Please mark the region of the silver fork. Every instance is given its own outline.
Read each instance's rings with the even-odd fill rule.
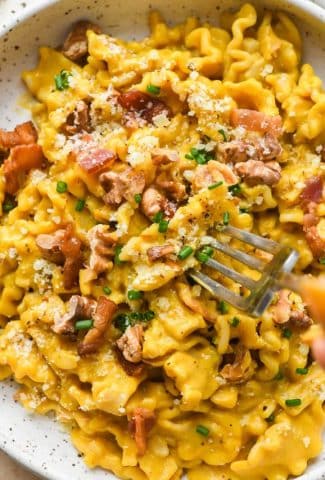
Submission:
[[[261,273],[260,279],[256,281],[226,266],[213,258],[210,258],[203,264],[216,270],[225,276],[246,288],[250,291],[250,295],[246,297],[242,297],[228,289],[218,282],[198,270],[189,270],[188,274],[193,280],[206,289],[214,296],[254,316],[261,316],[271,302],[276,291],[285,287],[296,291],[296,281],[294,275],[290,274],[299,257],[298,252],[288,247],[280,245],[278,243],[232,226],[217,226],[218,231],[232,238],[234,238],[268,253],[273,255],[271,262],[265,262],[256,257],[239,250],[233,248],[227,244],[212,238],[203,243],[235,259],[251,268]]]

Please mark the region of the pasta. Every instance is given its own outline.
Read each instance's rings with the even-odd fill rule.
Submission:
[[[300,255],[296,270],[320,274],[325,265],[325,200],[323,194],[325,150],[325,92],[311,65],[301,65],[302,42],[296,25],[282,12],[267,12],[259,19],[252,4],[245,4],[235,13],[223,13],[221,28],[190,18],[183,24],[170,28],[156,11],[150,14],[150,36],[141,41],[125,42],[102,33],[99,27],[83,21],[76,25],[60,51],[43,46],[37,68],[23,73],[23,79],[34,98],[32,111],[38,132],[30,121],[11,132],[0,131],[0,250],[0,380],[13,376],[20,385],[17,398],[25,408],[42,415],[53,411],[71,432],[72,441],[90,468],[101,467],[126,480],[178,480],[187,472],[189,480],[282,480],[302,474],[321,449],[325,374],[312,359],[303,338],[312,322],[300,297],[282,289],[262,317],[254,318],[217,299],[188,280],[186,273],[192,267],[199,268],[244,297],[248,291],[204,265],[211,255],[257,280],[258,273],[208,248],[204,239],[221,236],[217,224],[229,224],[263,235],[296,249]],[[266,254],[246,246],[246,251],[267,262]],[[233,247],[245,248],[235,240]]]

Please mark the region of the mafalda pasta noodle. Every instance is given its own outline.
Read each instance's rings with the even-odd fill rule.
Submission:
[[[0,131],[0,148],[3,161],[0,171],[0,379],[12,376],[21,385],[16,398],[28,409],[43,415],[52,412],[70,429],[72,441],[90,468],[101,467],[126,480],[177,480],[186,472],[189,479],[280,480],[303,473],[309,460],[317,456],[322,449],[321,433],[324,422],[324,373],[313,361],[301,336],[307,334],[313,321],[300,297],[283,289],[263,316],[255,319],[214,298],[186,276],[189,267],[201,269],[236,292],[246,296],[248,292],[204,265],[212,255],[252,278],[258,274],[213,251],[206,244],[210,237],[219,237],[218,224],[229,224],[254,232],[297,249],[300,255],[296,272],[321,273],[325,260],[325,204],[323,194],[325,92],[311,65],[301,65],[302,44],[299,30],[283,12],[266,12],[259,19],[253,6],[247,3],[235,13],[223,15],[221,28],[192,18],[170,28],[158,13],[150,13],[150,36],[141,41],[126,42],[102,33],[99,27],[83,21],[74,27],[61,50],[41,47],[39,65],[22,76],[35,101],[32,111],[37,128],[30,122],[17,126],[14,132]],[[234,246],[268,261],[263,253],[233,242]]]

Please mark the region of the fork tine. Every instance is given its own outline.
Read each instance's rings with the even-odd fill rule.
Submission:
[[[235,249],[231,247],[227,244],[223,244],[216,240],[211,241],[206,245],[208,245],[220,251],[242,263],[257,271],[262,272],[265,267],[265,263],[260,260],[259,259],[239,250]]]
[[[232,269],[213,259],[210,259],[204,264],[218,271],[227,277],[231,278],[231,279],[249,289],[249,290],[253,290],[256,286],[256,282],[248,277],[241,274]]]
[[[233,237],[244,242],[254,246],[260,249],[274,254],[278,252],[281,247],[275,242],[271,240],[264,238],[243,230],[237,228],[232,226],[225,226],[218,230],[223,233],[228,234]]]
[[[244,310],[246,309],[246,299],[233,292],[226,288],[222,285],[204,274],[196,270],[190,270],[188,273],[191,278],[200,285],[207,290],[213,295],[219,299],[223,300],[236,307],[239,309]]]

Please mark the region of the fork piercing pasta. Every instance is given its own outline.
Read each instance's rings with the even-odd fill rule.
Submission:
[[[323,195],[325,158],[325,92],[311,65],[301,65],[301,39],[297,27],[285,13],[266,11],[259,19],[253,6],[247,3],[235,13],[223,13],[220,28],[189,17],[184,24],[169,28],[158,12],[150,13],[150,36],[141,41],[126,42],[102,33],[100,27],[84,21],[73,26],[61,49],[41,48],[39,66],[23,73],[23,79],[35,100],[32,107],[34,121],[19,125],[12,131],[0,130],[1,167],[0,172],[0,379],[13,376],[20,386],[15,398],[27,409],[42,415],[52,411],[71,433],[72,441],[90,468],[101,467],[126,480],[178,480],[186,473],[189,480],[283,480],[303,473],[309,461],[322,450],[321,432],[324,424],[325,374],[312,358],[302,336],[316,328],[300,296],[282,289],[262,318],[251,317],[218,300],[189,280],[186,271],[195,266],[243,296],[249,295],[247,290],[204,265],[211,256],[257,280],[259,274],[205,245],[211,236],[228,242],[216,227],[227,224],[254,232],[296,249],[300,255],[295,273],[321,274],[325,267],[325,200]],[[269,262],[267,254],[232,239],[232,245]]]

